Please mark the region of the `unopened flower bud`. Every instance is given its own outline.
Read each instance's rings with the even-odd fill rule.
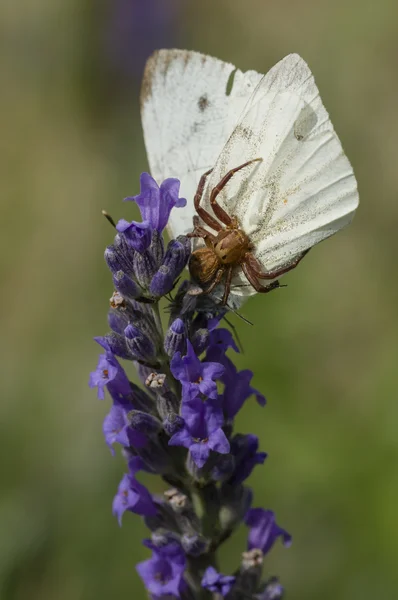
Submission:
[[[136,359],[146,361],[150,361],[154,359],[155,355],[155,349],[154,345],[150,339],[139,329],[130,323],[125,329],[124,333],[126,340],[127,345],[133,355]]]
[[[160,436],[155,437],[149,437],[147,446],[140,448],[136,448],[136,454],[141,457],[145,464],[151,471],[163,475],[175,475],[174,470],[174,465],[170,457],[167,447],[165,447],[160,438]]]
[[[157,409],[160,416],[163,420],[169,417],[172,413],[179,414],[180,403],[178,399],[174,393],[170,391],[164,391],[161,395],[157,395],[156,401],[157,403]]]
[[[206,539],[203,535],[199,534],[187,535],[189,534],[184,534],[181,538],[181,543],[184,550],[189,556],[197,557],[207,552],[210,544],[208,539]]]
[[[184,419],[175,413],[170,412],[163,421],[163,427],[166,433],[171,437],[176,433],[181,430],[184,424]]]
[[[134,251],[127,243],[123,235],[117,234],[115,237],[113,245],[107,247],[105,251],[105,259],[110,270],[113,274],[120,270],[122,270],[130,276],[133,272],[133,261]]]
[[[126,266],[126,260],[121,255],[117,248],[112,245],[106,248],[104,255],[105,260],[110,271],[114,274],[120,270],[123,270]],[[130,265],[130,272],[132,265]]]
[[[128,418],[131,428],[145,434],[150,435],[154,435],[158,433],[162,429],[162,425],[160,421],[155,417],[145,412],[139,411],[137,410],[133,410],[128,413]]]
[[[124,298],[132,299],[141,296],[141,290],[134,280],[127,275],[121,270],[118,270],[113,276],[113,282],[116,289]]]
[[[277,578],[273,577],[266,583],[264,589],[258,594],[254,596],[256,600],[279,600],[283,599],[284,589]]]
[[[163,264],[164,264],[170,267],[174,274],[174,278],[177,278],[187,263],[191,252],[191,241],[185,236],[178,236],[178,238],[169,242],[164,259]]]
[[[165,254],[164,249],[164,242],[162,234],[157,229],[153,229],[152,238],[151,244],[149,249],[153,258],[154,262],[157,266],[157,269],[161,265]]]
[[[206,350],[209,344],[209,333],[208,329],[201,328],[197,330],[194,334],[192,338],[192,345],[194,349],[196,354],[199,355]]]
[[[235,460],[232,454],[228,454],[226,455],[220,455],[217,457],[218,459],[211,471],[211,476],[214,481],[224,481],[228,480],[234,471],[235,465]]]
[[[153,296],[160,297],[170,292],[174,285],[175,281],[187,263],[190,253],[190,241],[184,236],[180,236],[180,238],[176,240],[172,240],[169,244],[166,251],[163,262],[158,271],[153,278],[150,287],[150,291]]]
[[[94,338],[99,344],[105,348],[110,350],[115,356],[128,360],[132,360],[133,357],[126,343],[125,338],[115,333],[111,333],[104,336]]]
[[[178,318],[173,321],[168,330],[165,337],[164,346],[166,353],[171,357],[177,352],[185,353],[186,349],[186,343],[185,326],[184,321]]]
[[[154,275],[159,267],[155,258],[150,251],[149,249],[142,253],[136,252],[133,259],[134,267],[134,272],[135,278],[138,283],[142,288],[147,289]]]
[[[172,289],[174,284],[174,280],[173,275],[170,268],[166,265],[161,265],[159,269],[155,274],[151,282],[150,287],[150,291],[151,295],[157,297],[161,297],[167,294]]]
[[[124,330],[128,324],[128,320],[125,311],[121,311],[117,309],[110,308],[108,312],[108,324],[113,331],[118,334],[124,337]]]

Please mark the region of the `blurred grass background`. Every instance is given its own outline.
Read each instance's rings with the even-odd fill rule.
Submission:
[[[358,178],[362,204],[352,227],[313,250],[300,267],[285,278],[289,288],[249,301],[243,313],[255,323],[254,328],[234,319],[245,348],[238,365],[255,371],[254,383],[270,400],[263,412],[250,400],[239,419],[238,429],[258,434],[269,457],[263,469],[258,468],[251,481],[256,493],[255,505],[274,508],[280,523],[294,535],[291,549],[275,548],[266,562],[268,571],[280,575],[291,600],[392,600],[398,597],[398,522],[397,283],[395,279],[397,250],[398,4],[390,0],[334,0],[246,0],[203,0],[199,3],[165,0],[120,0],[53,3],[47,0],[0,4],[0,178],[2,190],[2,353],[0,545],[0,597],[6,600],[94,599],[145,597],[133,565],[148,555],[138,541],[146,534],[138,518],[127,514],[121,530],[111,514],[111,502],[124,468],[122,459],[111,457],[102,439],[101,424],[110,402],[100,403],[87,387],[88,373],[95,367],[98,351],[91,337],[104,333],[111,282],[101,255],[114,234],[100,213],[104,207],[116,218],[133,216],[119,200],[138,191],[138,174],[147,168],[140,125],[138,91],[144,61],[154,48],[165,46],[196,49],[234,63],[243,70],[256,69],[263,73],[288,52],[299,52],[309,63]],[[237,566],[247,533],[242,530],[223,553],[223,567],[229,572]]]

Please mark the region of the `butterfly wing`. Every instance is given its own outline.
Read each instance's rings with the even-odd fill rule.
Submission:
[[[187,206],[182,210],[172,211],[169,222],[170,233],[174,236],[192,231],[192,219],[195,214],[193,200],[201,175],[213,167],[222,149],[230,135],[244,107],[262,76],[254,71],[243,73],[230,64],[199,53],[183,50],[158,50],[150,57],[146,65],[141,92],[141,112],[144,136],[151,174],[159,183],[167,177],[175,177],[181,180],[180,196],[187,198]]]
[[[229,170],[253,158],[262,158],[262,162],[256,162],[235,174],[218,196],[219,203],[229,214],[237,216],[242,227],[255,244],[255,254],[265,271],[271,271],[289,264],[305,250],[335,233],[351,221],[359,201],[355,176],[322,102],[310,69],[298,55],[292,54],[283,59],[262,78],[245,107],[238,123],[218,158],[201,204],[210,211],[210,191]],[[234,293],[245,295],[255,293],[240,273],[234,280]]]

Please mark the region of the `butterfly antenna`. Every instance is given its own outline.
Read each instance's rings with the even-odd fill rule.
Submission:
[[[102,214],[114,228],[116,228],[116,224],[112,217],[111,216],[107,211],[103,210],[102,209]]]

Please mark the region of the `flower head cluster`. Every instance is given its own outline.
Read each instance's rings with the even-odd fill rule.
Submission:
[[[113,403],[103,425],[104,439],[113,453],[115,444],[119,444],[127,461],[127,471],[123,476],[113,501],[113,512],[120,524],[126,510],[142,516],[153,535],[143,543],[152,551],[152,557],[137,565],[137,570],[152,598],[207,598],[209,593],[235,600],[254,598],[267,600],[282,598],[283,589],[276,579],[262,581],[262,566],[264,558],[279,537],[286,546],[290,543],[290,535],[277,524],[273,511],[251,507],[253,494],[245,482],[255,467],[264,463],[267,454],[259,450],[259,439],[254,435],[234,432],[235,417],[246,400],[253,397],[261,407],[265,405],[265,397],[250,384],[254,373],[248,370],[238,371],[228,353],[239,351],[230,331],[220,326],[225,310],[205,299],[189,281],[177,283],[190,257],[190,240],[184,236],[170,242],[165,249],[162,234],[172,209],[182,208],[186,201],[179,197],[179,181],[168,178],[160,186],[145,172],[141,177],[141,193],[129,199],[136,202],[141,210],[142,222],[119,221],[114,243],[106,249],[105,258],[112,275],[114,288],[108,315],[109,333],[96,339],[103,349],[96,369],[90,376],[89,386],[98,388],[98,398],[103,399],[107,389]],[[248,542],[239,567],[232,575],[218,573],[214,559],[216,550],[243,521],[249,527]],[[138,479],[141,472],[160,475],[170,487],[162,497],[154,497]],[[163,330],[158,301],[166,296],[169,303],[170,320],[167,329]],[[131,382],[119,359],[132,362],[142,383],[141,387]]]

